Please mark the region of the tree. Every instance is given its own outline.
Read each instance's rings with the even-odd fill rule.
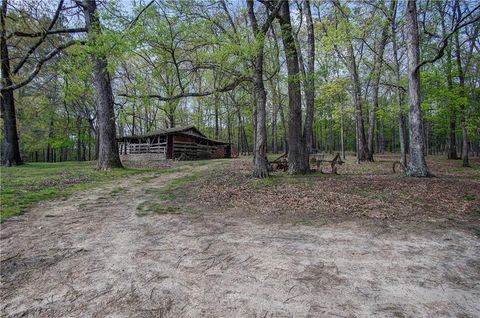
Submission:
[[[369,113],[369,125],[367,139],[367,156],[369,161],[373,161],[374,145],[374,139],[375,117],[378,106],[379,87],[384,56],[384,51],[387,41],[390,29],[390,25],[392,22],[392,15],[396,7],[396,1],[391,1],[391,5],[389,9],[386,14],[382,29],[380,38],[376,45],[374,56],[374,63],[372,72],[374,77],[372,86],[372,106]]]
[[[40,58],[34,55],[44,48],[46,42],[54,43],[50,36],[56,35],[71,34],[85,31],[85,28],[59,28],[55,29],[58,23],[60,15],[63,10],[64,0],[60,0],[51,19],[39,19],[41,25],[46,24],[42,31],[36,32],[31,30],[25,31],[13,30],[8,34],[6,19],[9,4],[7,0],[2,0],[1,25],[0,42],[1,56],[1,111],[4,124],[4,151],[2,163],[8,166],[22,164],[20,152],[14,97],[14,91],[26,85],[36,78],[44,64],[55,57],[64,50],[76,44],[82,43],[82,40],[70,40],[60,44]],[[11,42],[22,43],[23,38],[29,39],[33,39],[32,43],[17,50],[18,55],[15,56],[16,65],[12,68],[10,57],[8,39]],[[26,74],[21,73],[27,66],[31,68],[30,72]],[[42,12],[42,10],[35,8],[36,12]],[[17,78],[17,82],[13,82],[13,77]],[[18,79],[21,75],[25,76],[18,81]],[[12,42],[12,37],[16,40]]]
[[[436,51],[433,57],[424,60],[420,62],[419,55],[420,46],[418,28],[416,1],[408,1],[405,7],[406,22],[405,29],[405,34],[407,47],[408,65],[409,95],[409,106],[410,160],[407,171],[407,175],[422,177],[428,176],[429,174],[425,158],[425,137],[424,137],[422,112],[420,108],[420,70],[423,66],[433,63],[443,57],[446,49],[449,43],[449,39],[463,28],[480,20],[480,16],[475,16],[474,13],[480,9],[480,4],[474,8],[466,10],[463,15],[457,10],[457,14],[453,13],[454,19],[449,33],[445,34],[438,43]]]
[[[456,160],[458,159],[456,142],[456,130],[457,112],[454,103],[448,103],[449,107],[449,144],[447,158],[449,159]],[[451,92],[453,89],[452,61],[452,48],[451,41],[447,41],[446,49],[446,77],[448,90]],[[445,5],[440,1],[436,2],[438,9],[440,13],[441,21],[442,35],[444,38],[447,34],[446,18],[446,14]]]
[[[357,161],[373,160],[372,152],[399,151],[401,161],[405,164],[409,146],[405,131],[413,122],[406,120],[407,76],[413,74],[419,78],[415,110],[421,115],[419,132],[423,137],[423,156],[431,154],[461,154],[465,161],[470,153],[479,149],[478,61],[479,5],[463,1],[417,1],[418,45],[423,60],[418,62],[413,73],[408,68],[405,45],[406,32],[400,32],[405,18],[397,16],[396,1],[385,3],[331,0],[326,2],[294,1],[286,9],[280,1],[250,0],[242,5],[224,0],[213,2],[207,7],[203,1],[152,1],[146,6],[143,1],[123,12],[110,5],[106,11],[98,5],[98,29],[90,28],[87,37],[78,33],[87,31],[80,16],[85,1],[61,0],[51,3],[26,0],[18,5],[7,0],[7,11],[3,14],[2,53],[2,118],[16,118],[19,153],[26,160],[49,160],[85,159],[100,147],[100,126],[108,128],[109,140],[114,140],[115,135],[139,134],[160,128],[194,124],[209,137],[236,143],[244,154],[254,153],[253,174],[265,177],[267,151],[286,151],[292,164],[290,173],[308,172],[308,158],[312,149],[331,153],[357,151]],[[107,121],[100,119],[100,101],[108,111]],[[1,129],[2,139],[12,140],[9,129]],[[5,112],[7,103],[15,112]],[[104,64],[100,68],[92,56]]]
[[[2,164],[7,166],[16,165],[21,165],[23,162],[20,155],[20,150],[19,146],[17,128],[13,90],[6,91],[2,91],[1,98],[1,113],[4,124],[4,147]],[[2,58],[1,59],[1,70],[2,76],[1,81],[2,87],[7,86],[11,86],[13,83],[11,79],[11,70],[6,35],[7,0],[2,0],[1,23],[0,46]]]
[[[281,29],[281,33],[287,67],[288,79],[288,99],[289,109],[288,132],[288,170],[289,174],[303,174],[309,172],[309,167],[308,158],[305,154],[305,137],[302,133],[302,108],[301,101],[300,74],[298,56],[292,29],[290,14],[290,10],[288,2],[284,2],[281,6],[278,16]]]
[[[304,128],[305,148],[306,163],[308,166],[309,156],[313,148],[313,127],[315,104],[315,41],[314,28],[311,10],[310,1],[308,0],[304,0],[304,7],[305,17],[307,24],[307,61],[305,85],[305,96],[306,112]]]
[[[473,44],[471,50],[467,54],[465,59],[462,58],[460,39],[459,32],[455,34],[455,53],[456,58],[457,70],[459,81],[459,94],[462,102],[460,108],[462,113],[461,116],[462,138],[462,153],[463,167],[470,167],[469,160],[469,145],[468,132],[466,124],[466,111],[467,107],[465,102],[466,98],[465,76],[466,66],[469,66],[473,50]],[[455,13],[459,21],[461,18],[461,11],[460,7],[459,0],[455,0]],[[477,26],[476,32],[478,36],[479,27]],[[462,60],[466,61],[465,66],[463,65]]]
[[[97,169],[102,170],[109,170],[113,168],[121,168],[122,164],[120,160],[116,136],[116,131],[114,107],[114,101],[111,83],[110,75],[107,68],[108,64],[107,59],[104,53],[97,54],[93,53],[91,56],[93,64],[94,80],[96,92],[98,119],[98,154]],[[86,28],[91,40],[94,45],[101,33],[101,27],[97,9],[96,0],[83,0],[82,7],[84,11]]]
[[[357,59],[351,37],[349,26],[349,16],[338,0],[333,0],[333,3],[347,23],[347,28],[344,30],[347,34],[347,54],[342,54],[336,44],[334,46],[337,53],[341,57],[349,72],[351,78],[353,103],[355,111],[356,143],[357,161],[360,162],[373,159],[368,156],[367,143],[365,133],[362,103],[362,97],[361,90],[362,92]]]
[[[407,160],[406,127],[404,109],[404,101],[405,89],[401,86],[401,81],[400,60],[398,55],[397,36],[397,26],[396,17],[397,7],[398,1],[394,0],[395,5],[393,9],[393,13],[391,27],[392,48],[394,60],[395,81],[396,89],[396,93],[398,112],[398,127],[399,133],[400,155],[400,162],[405,168],[407,165]]]
[[[406,22],[405,29],[405,33],[407,49],[408,63],[408,81],[409,103],[409,133],[410,137],[409,150],[410,158],[407,170],[407,175],[418,177],[425,177],[429,175],[427,164],[425,159],[424,144],[425,146],[422,112],[420,106],[420,70],[418,66],[420,63],[419,41],[417,15],[416,0],[406,1],[405,10]]]
[[[263,75],[265,37],[275,16],[283,4],[283,0],[279,0],[272,12],[267,17],[265,23],[261,26],[259,26],[255,14],[253,0],[247,0],[248,14],[251,26],[257,46],[257,52],[255,57],[253,82],[254,86],[254,98],[256,102],[255,111],[255,123],[256,121],[255,132],[254,159],[254,169],[253,174],[255,177],[262,178],[268,177],[268,172],[266,152],[267,144],[266,117],[266,107],[267,97],[265,89]]]

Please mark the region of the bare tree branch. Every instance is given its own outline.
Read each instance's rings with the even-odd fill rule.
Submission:
[[[28,33],[20,31],[16,31],[12,33],[7,36],[7,40],[13,36],[22,37],[27,37],[32,38],[44,36],[45,34],[49,35],[58,34],[72,33],[76,33],[87,32],[86,28],[68,28],[66,29],[48,30],[40,32],[30,33]]]
[[[64,1],[65,0],[60,0],[56,10],[53,18],[48,27],[38,41],[29,49],[24,57],[14,69],[12,74],[17,74],[23,66],[28,60],[35,50],[43,43],[47,36],[49,31],[53,28],[57,21],[59,17]]]
[[[446,47],[447,47],[449,38],[462,28],[479,21],[480,20],[480,16],[477,17],[467,22],[464,22],[467,18],[473,14],[476,10],[480,9],[480,5],[477,5],[473,10],[463,17],[453,26],[452,31],[443,37],[439,44],[439,48],[437,50],[437,54],[433,58],[422,61],[421,63],[417,65],[415,71],[417,71],[423,66],[427,64],[432,63],[443,57]]]
[[[173,96],[167,97],[157,94],[138,95],[134,95],[123,93],[117,95],[120,96],[130,98],[136,98],[140,99],[145,98],[151,98],[156,99],[160,101],[171,101],[187,97],[202,97],[212,95],[218,93],[230,91],[234,89],[239,85],[244,82],[248,82],[253,81],[251,77],[244,76],[236,79],[232,82],[220,88],[214,90],[203,92],[187,92],[183,93]]]
[[[85,41],[77,40],[72,40],[61,45],[49,53],[42,59],[37,63],[35,67],[30,74],[26,79],[19,83],[4,87],[3,86],[0,90],[1,93],[7,92],[5,91],[15,90],[26,85],[33,80],[40,71],[44,63],[45,63],[54,57],[67,48],[77,44],[85,44]]]

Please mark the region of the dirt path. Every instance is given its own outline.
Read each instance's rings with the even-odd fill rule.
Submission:
[[[473,317],[480,315],[480,240],[472,234],[454,229],[421,232],[400,227],[368,226],[352,222],[319,226],[298,226],[291,224],[268,224],[239,216],[233,211],[210,211],[172,215],[138,215],[137,207],[149,198],[148,189],[159,188],[176,178],[210,167],[197,166],[180,173],[134,177],[90,191],[79,193],[63,201],[45,202],[22,216],[5,222],[2,227],[0,248],[2,252],[1,281],[2,316],[74,317],[200,317],[323,317],[327,316],[356,317],[452,316]]]

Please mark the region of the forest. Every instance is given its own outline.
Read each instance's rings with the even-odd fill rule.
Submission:
[[[192,124],[212,137],[232,143],[241,154],[254,154],[254,174],[259,177],[268,176],[266,154],[288,152],[289,170],[292,174],[307,172],[308,153],[355,151],[358,162],[375,160],[375,153],[397,152],[409,175],[428,176],[428,169],[424,157],[430,154],[441,154],[452,160],[462,158],[464,167],[469,165],[469,157],[480,152],[479,57],[479,5],[469,1],[408,1],[412,8],[404,8],[403,2],[363,1],[358,2],[322,1],[295,1],[285,5],[280,1],[214,1],[88,2],[74,1],[4,1],[2,5],[2,156],[4,165],[17,165],[23,162],[81,160],[98,160],[98,168],[105,169],[121,166],[114,137],[141,134],[160,128]]]
[[[480,317],[480,2],[472,0],[2,0],[0,43],[1,56],[0,203],[0,317],[462,317]]]

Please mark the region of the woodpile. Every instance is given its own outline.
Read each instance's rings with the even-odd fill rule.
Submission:
[[[288,170],[288,162],[286,156],[288,155],[285,153],[273,161],[272,162],[268,162],[268,168],[270,172],[278,171],[281,170],[285,172]]]

